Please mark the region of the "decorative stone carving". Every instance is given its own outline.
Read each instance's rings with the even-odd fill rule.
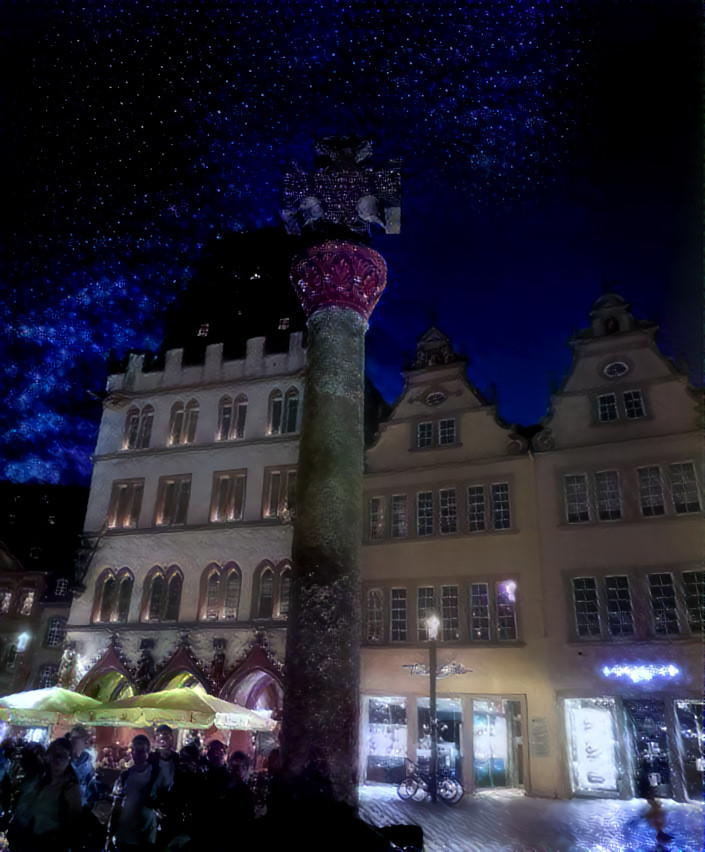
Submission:
[[[545,428],[536,434],[533,439],[533,444],[536,449],[541,451],[550,450],[555,447],[555,441],[552,435],[550,428]]]
[[[513,430],[509,434],[509,440],[507,444],[507,452],[512,455],[517,455],[526,451],[528,445],[528,441],[516,431],[516,423],[509,427]]]
[[[152,656],[151,651],[154,646],[154,639],[143,639],[140,646],[141,652],[141,656],[138,663],[135,675],[135,682],[143,691],[147,688],[153,679],[156,671],[155,662]]]
[[[386,285],[386,265],[381,255],[367,247],[337,240],[330,240],[318,245],[310,247],[292,263],[291,279],[307,316],[324,307],[335,306],[353,309],[368,320]]]

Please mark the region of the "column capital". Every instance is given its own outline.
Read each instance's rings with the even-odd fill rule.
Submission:
[[[330,240],[310,247],[294,259],[291,268],[291,279],[307,317],[322,308],[332,306],[351,308],[368,320],[386,285],[386,264],[382,256],[371,248],[343,240]]]

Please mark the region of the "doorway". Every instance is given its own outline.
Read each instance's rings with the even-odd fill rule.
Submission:
[[[473,770],[476,789],[511,788],[523,786],[523,764],[520,702],[515,700],[500,699],[473,699]]]

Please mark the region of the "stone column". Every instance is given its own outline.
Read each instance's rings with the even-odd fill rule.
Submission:
[[[327,761],[336,799],[356,806],[358,769],[360,606],[359,569],[362,528],[363,417],[364,391],[364,339],[368,319],[386,283],[386,265],[377,251],[339,239],[312,247],[292,264],[292,280],[308,318],[309,337],[298,472],[296,513],[292,553],[293,575],[287,634],[282,741],[283,761],[288,772],[297,776],[315,754]]]

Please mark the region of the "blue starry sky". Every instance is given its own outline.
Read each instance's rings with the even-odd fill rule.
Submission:
[[[433,0],[312,0],[63,2],[38,0],[5,4],[3,11],[3,146],[7,200],[3,210],[4,268],[0,309],[3,416],[0,433],[0,480],[87,483],[110,354],[160,346],[166,310],[177,303],[203,250],[228,233],[277,224],[282,172],[293,159],[310,168],[313,139],[349,132],[373,138],[377,160],[403,158],[403,233],[373,238],[389,262],[389,284],[368,333],[368,369],[389,402],[402,390],[401,368],[429,323],[439,326],[470,359],[469,378],[484,393],[496,399],[503,419],[528,425],[544,416],[551,391],[570,365],[569,335],[586,324],[590,305],[607,286],[629,298],[637,315],[660,322],[666,353],[697,363],[699,350],[699,4],[690,0]]]

